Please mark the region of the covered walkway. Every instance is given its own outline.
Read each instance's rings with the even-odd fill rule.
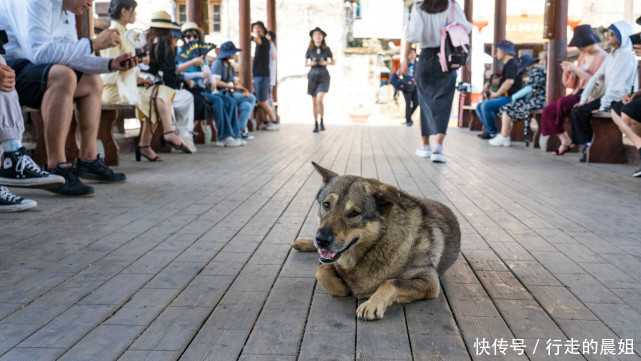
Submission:
[[[128,174],[127,184],[97,186],[95,199],[60,199],[41,191],[19,191],[40,203],[36,211],[3,215],[0,225],[0,360],[51,360],[279,360],[559,360],[641,359],[641,244],[639,180],[631,177],[632,166],[579,163],[577,153],[556,157],[517,144],[509,149],[491,147],[467,130],[452,128],[446,144],[447,164],[435,164],[413,156],[418,137],[416,128],[353,125],[331,126],[325,134],[312,134],[309,125],[288,124],[284,119],[280,132],[260,132],[254,141],[236,150],[203,145],[195,155],[169,154],[163,164],[133,162],[133,154],[123,155],[121,170]],[[357,321],[355,311],[361,299],[330,297],[314,279],[317,255],[294,252],[289,245],[299,236],[312,236],[317,224],[314,196],[322,182],[309,163],[313,160],[337,172],[374,177],[410,192],[444,202],[457,213],[463,232],[462,254],[442,279],[444,293],[438,299],[390,307],[380,322]],[[548,356],[548,341],[552,355],[570,340],[597,342],[587,355]],[[620,356],[620,340],[632,340],[633,355]],[[597,356],[611,341],[616,355]],[[514,340],[524,339],[525,354],[519,357]]]

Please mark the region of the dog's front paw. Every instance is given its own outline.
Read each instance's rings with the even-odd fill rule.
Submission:
[[[300,238],[297,240],[292,244],[293,248],[299,251],[306,252],[313,252],[317,251],[316,247],[314,245],[314,240],[311,238]]]
[[[357,313],[358,318],[365,320],[375,320],[383,318],[383,316],[387,306],[382,302],[377,302],[371,299],[358,306]]]

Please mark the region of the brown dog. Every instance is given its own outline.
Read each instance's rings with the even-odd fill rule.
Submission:
[[[317,196],[319,207],[320,224],[316,238],[300,238],[292,246],[299,251],[318,251],[321,263],[316,274],[317,281],[333,296],[347,296],[352,294],[360,298],[370,297],[356,310],[359,318],[370,320],[382,318],[386,308],[394,302],[407,303],[417,300],[435,298],[439,295],[440,287],[439,277],[457,258],[460,248],[460,228],[456,217],[449,208],[439,202],[415,197],[375,179],[367,179],[356,176],[341,176],[312,162],[317,172],[322,176],[324,184]]]

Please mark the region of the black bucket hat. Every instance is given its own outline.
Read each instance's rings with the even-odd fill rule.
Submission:
[[[251,28],[252,28],[256,25],[258,25],[263,28],[264,33],[266,34],[267,32],[267,28],[266,28],[264,23],[261,21],[257,21],[251,24]]]
[[[574,30],[574,34],[568,46],[575,47],[585,47],[595,43],[600,43],[601,40],[592,27],[588,24],[578,25]]]
[[[636,19],[636,24],[641,25],[641,17],[640,17]]]
[[[514,43],[510,41],[506,40],[504,40],[494,45],[496,46],[495,47],[500,49],[506,53],[515,56],[516,54],[514,47]]]
[[[321,32],[324,38],[328,37],[327,36],[327,33],[323,31],[320,27],[317,26],[317,27],[310,31],[309,34],[311,38],[313,34],[313,33],[317,31]]]
[[[527,54],[523,54],[517,61],[518,69],[516,74],[520,73],[524,70],[531,65],[535,63],[537,63],[541,60],[538,58],[534,58]]]

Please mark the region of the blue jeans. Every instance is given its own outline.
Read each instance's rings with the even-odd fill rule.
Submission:
[[[240,138],[240,130],[238,118],[238,111],[236,102],[233,98],[219,94],[211,94],[202,92],[202,94],[211,105],[211,109],[218,133],[218,140],[221,141],[228,137]]]
[[[497,134],[498,132],[496,125],[496,121],[495,117],[496,111],[505,105],[512,102],[511,97],[502,96],[497,98],[487,100],[482,102],[477,105],[476,111],[478,116],[483,124],[485,128],[485,132],[491,134]]]
[[[239,115],[239,126],[243,131],[247,131],[247,124],[256,103],[256,97],[250,93],[248,97],[244,97],[241,92],[231,92],[230,95],[235,101],[240,112]]]

